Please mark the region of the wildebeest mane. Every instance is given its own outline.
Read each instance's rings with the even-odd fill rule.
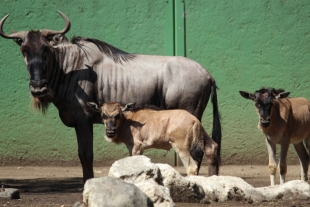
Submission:
[[[44,114],[45,114],[49,106],[50,102],[48,99],[49,98],[41,98],[41,99],[34,97],[32,97],[31,102],[31,104],[34,110],[36,110],[40,111]]]
[[[119,63],[123,61],[127,61],[132,59],[136,56],[134,54],[130,54],[111,45],[105,42],[92,38],[85,38],[79,36],[73,37],[71,41],[72,44],[75,44],[82,48],[83,45],[79,42],[84,41],[90,42],[94,44],[98,47],[100,51],[107,55],[108,57],[112,59],[117,63]]]
[[[140,106],[136,107],[130,111],[136,112],[142,110],[146,110],[144,109],[148,110],[159,111],[164,110],[156,106],[152,105],[146,105],[144,106]]]
[[[271,93],[276,93],[274,92],[278,93],[281,93],[285,91],[284,89],[277,89],[277,90],[274,88],[268,88],[262,87],[262,88],[254,92],[263,93],[268,93],[266,92]]]

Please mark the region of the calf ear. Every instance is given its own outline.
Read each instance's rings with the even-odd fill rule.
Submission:
[[[122,108],[122,111],[129,111],[134,109],[136,104],[137,103],[129,103],[127,104],[126,105],[126,106]]]
[[[291,92],[283,92],[281,93],[280,93],[274,98],[278,99],[287,98],[290,93]]]
[[[247,99],[254,100],[254,95],[248,92],[244,91],[239,91],[240,95],[243,97]]]
[[[100,107],[98,107],[98,105],[96,103],[92,102],[87,102],[88,107],[92,110],[96,112],[101,112],[102,111]]]

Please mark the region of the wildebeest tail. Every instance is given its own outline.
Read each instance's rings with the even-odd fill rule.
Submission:
[[[198,175],[202,161],[204,154],[203,148],[198,144],[200,143],[194,142],[193,142],[190,149],[190,154],[193,159],[197,162],[198,169],[197,170],[197,175]]]
[[[218,108],[217,94],[216,89],[217,91],[217,87],[215,81],[215,80],[212,81],[211,92],[211,99],[213,106],[213,124],[212,135],[212,139],[218,144],[218,148],[217,153],[219,161],[220,161],[220,157],[221,145],[222,132],[220,120],[220,116]]]

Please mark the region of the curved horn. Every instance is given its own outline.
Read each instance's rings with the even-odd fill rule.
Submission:
[[[47,37],[48,36],[50,36],[58,34],[64,34],[68,32],[70,28],[71,25],[70,22],[69,18],[66,15],[59,11],[57,11],[62,17],[64,19],[65,23],[65,25],[64,29],[63,29],[59,31],[44,29],[40,30],[40,31],[43,35]]]
[[[11,34],[8,34],[4,33],[3,29],[3,25],[6,19],[8,18],[9,14],[6,15],[6,16],[1,19],[0,24],[0,36],[1,36],[8,39],[22,39],[27,35],[27,31],[15,32]]]

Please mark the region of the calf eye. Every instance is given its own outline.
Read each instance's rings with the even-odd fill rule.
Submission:
[[[113,117],[116,118],[116,119],[120,117],[120,114],[118,114]]]

